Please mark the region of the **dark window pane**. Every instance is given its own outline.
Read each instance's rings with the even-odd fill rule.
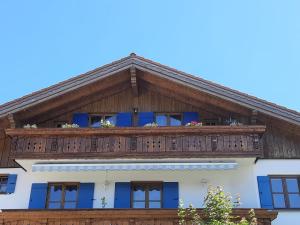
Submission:
[[[288,178],[287,180],[286,178],[287,190],[289,192],[299,192],[298,180],[295,178]]]
[[[48,208],[51,209],[57,209],[61,208],[61,203],[59,202],[49,202]]]
[[[162,114],[160,115],[156,115],[156,123],[160,126],[167,126],[167,116]]]
[[[161,199],[161,195],[160,188],[156,187],[152,187],[154,188],[149,188],[149,198],[150,202],[152,200],[159,200]]]
[[[6,192],[7,187],[8,177],[2,176],[4,177],[0,177],[0,193],[2,193]]]
[[[145,191],[143,187],[139,186],[135,186],[133,189],[133,198],[134,202],[136,200],[145,200]]]
[[[105,120],[110,122],[111,124],[116,125],[116,115],[108,115],[110,116],[105,116]]]
[[[273,178],[272,180],[271,178],[272,192],[283,192],[282,181],[282,179],[278,178]]]
[[[52,201],[61,201],[62,195],[62,185],[51,185],[50,187],[49,200]]]
[[[0,184],[0,193],[6,192],[7,186],[7,184]]]
[[[276,208],[286,208],[284,196],[283,194],[273,194],[274,206]]]
[[[161,208],[161,202],[149,202],[149,208]]]
[[[91,116],[91,125],[89,126],[94,127],[100,127],[101,125],[101,116]]]
[[[300,208],[300,195],[298,194],[290,194],[288,195],[289,197],[290,208]]]
[[[181,115],[170,115],[170,126],[181,126]]]
[[[8,178],[6,177],[1,177],[0,180],[0,184],[7,184],[8,180]]]
[[[145,208],[145,202],[133,202],[133,208]]]
[[[65,201],[75,201],[77,198],[77,185],[67,185],[65,188]]]
[[[76,202],[65,202],[64,207],[66,209],[71,209],[76,208]]]

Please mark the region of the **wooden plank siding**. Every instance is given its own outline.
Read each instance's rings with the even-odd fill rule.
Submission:
[[[48,129],[7,129],[6,132],[11,138],[10,158],[16,158],[86,158],[93,157],[97,158],[118,157],[190,157],[262,157],[263,150],[260,136],[265,130],[265,126],[217,126],[211,127],[208,126],[204,127],[155,127],[149,128],[141,127],[119,128],[100,128]]]
[[[300,136],[287,130],[281,128],[277,126],[274,126],[274,124],[269,124],[269,125],[266,132],[263,137],[264,152],[265,158],[272,159],[300,159]]]
[[[177,210],[171,209],[95,209],[91,210],[41,210],[43,211],[35,210],[4,210],[0,214],[0,225],[19,225],[17,224],[28,225],[82,225],[80,224],[89,225],[150,225],[178,225],[178,221]],[[255,213],[258,220],[258,225],[271,225],[271,223],[277,216],[277,212],[273,211],[269,211],[262,209],[256,209]],[[233,215],[239,218],[247,216],[249,209],[233,209]],[[199,214],[203,216],[203,210],[198,209]]]
[[[196,105],[191,104],[186,99],[185,103],[183,98],[179,99],[172,97],[171,92],[163,95],[159,92],[144,88],[139,91],[139,96],[137,97],[137,107],[140,112],[181,112],[192,111],[199,112],[200,119],[217,119],[221,118],[227,119],[233,115],[242,121],[246,124],[249,123],[249,118],[245,116],[236,113],[232,113],[223,109],[211,106],[210,107],[206,104],[200,102]],[[72,122],[72,114],[75,112],[86,112],[91,114],[104,113],[131,112],[134,106],[134,97],[131,89],[127,89],[121,92],[93,102],[77,108],[54,118],[40,121],[41,118],[45,118],[45,116],[41,115],[32,119],[24,120],[21,124],[32,123],[37,123],[39,127],[53,127],[56,121],[61,121]],[[51,114],[48,115],[48,119],[51,115]]]

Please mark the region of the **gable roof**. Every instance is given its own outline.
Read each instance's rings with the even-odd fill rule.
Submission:
[[[110,76],[118,72],[126,70],[133,66],[142,71],[149,72],[160,77],[168,79],[174,82],[179,83],[200,91],[243,106],[250,109],[278,118],[297,125],[300,125],[300,113],[278,105],[240,92],[223,86],[189,74],[177,70],[160,64],[136,55],[133,53],[126,57],[88,72],[41,90],[1,105],[0,106],[0,118],[20,111],[43,102],[49,100],[76,89]]]

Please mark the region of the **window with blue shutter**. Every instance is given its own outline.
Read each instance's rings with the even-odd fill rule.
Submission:
[[[138,126],[143,126],[147,124],[155,122],[154,121],[154,113],[152,112],[141,112],[139,113],[138,114]]]
[[[46,205],[47,191],[47,183],[33,183],[32,185],[30,197],[29,204],[29,209],[45,209]]]
[[[271,189],[270,182],[270,178],[267,176],[258,176],[257,178],[259,193],[260,200],[261,206],[261,208],[269,209],[273,209],[273,203]]]
[[[9,174],[8,177],[6,192],[7,193],[9,194],[14,193],[17,179],[17,174]]]
[[[178,208],[179,200],[179,193],[178,182],[164,182],[163,185],[163,208]]]
[[[78,197],[78,203],[77,208],[83,208],[87,209],[89,208],[93,208],[94,192],[94,183],[80,183]]]
[[[162,208],[162,189],[163,183],[161,182],[132,182],[131,185],[131,197],[132,195],[131,202],[131,207],[134,208]]]
[[[300,176],[298,175],[278,175],[274,176],[269,176],[270,178],[270,186],[272,198],[273,208],[276,209],[300,209]]]
[[[131,183],[129,182],[116,182],[115,185],[115,195],[114,204],[114,208],[130,208],[131,189]]]
[[[183,115],[183,123],[181,124],[186,125],[186,124],[191,122],[194,121],[199,122],[199,116],[198,112],[184,112]]]
[[[88,113],[74,113],[73,115],[73,119],[72,123],[79,125],[79,127],[88,127],[89,125],[89,117]]]
[[[128,112],[122,112],[117,114],[116,125],[118,127],[128,127],[132,126],[132,113]]]

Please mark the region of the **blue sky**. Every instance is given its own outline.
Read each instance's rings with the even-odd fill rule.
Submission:
[[[136,0],[120,1],[112,0],[77,0],[26,1],[4,0],[0,2],[0,75],[1,79],[0,104],[66,79],[128,55],[132,52],[161,63],[258,97],[300,111],[300,0],[197,0],[193,1],[171,0]]]

